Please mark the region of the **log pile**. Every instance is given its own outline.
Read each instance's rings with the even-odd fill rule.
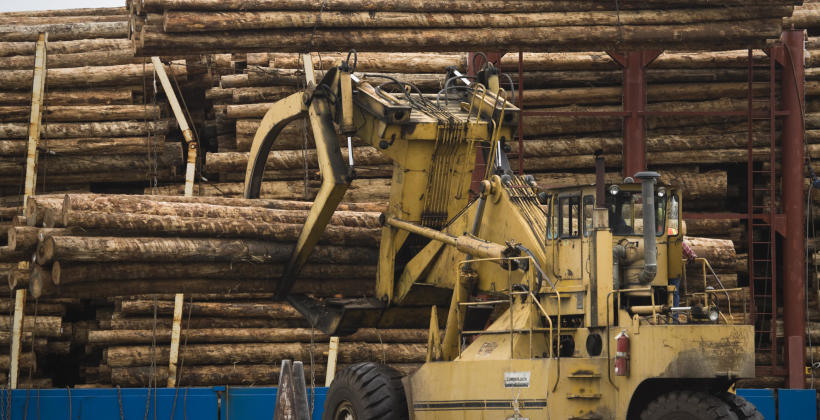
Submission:
[[[587,51],[595,49],[718,49],[763,47],[767,39],[779,37],[783,17],[791,17],[795,1],[722,1],[719,5],[702,0],[656,1],[625,1],[619,5],[592,1],[564,2],[499,1],[495,2],[453,1],[377,1],[345,0],[326,2],[300,0],[234,1],[200,0],[137,0],[132,3],[131,16],[135,28],[130,37],[139,56],[203,53],[326,51],[343,51],[352,48],[362,51],[381,51],[392,52],[417,51],[422,45],[425,51]]]
[[[281,359],[305,360],[307,380],[311,382],[310,361],[314,362],[315,382],[320,385],[324,384],[329,337],[309,327],[300,314],[287,304],[271,302],[272,295],[263,293],[231,295],[195,295],[186,300],[181,324],[179,386],[240,385],[277,385],[279,366]],[[88,331],[86,353],[90,357],[81,369],[85,382],[103,386],[149,386],[151,378],[163,386],[167,380],[172,317],[174,302],[165,296],[118,299],[109,310],[98,310],[97,326]],[[427,329],[362,329],[353,335],[341,339],[338,351],[338,368],[361,361],[381,361],[405,372],[415,370],[426,358]]]
[[[9,245],[3,247],[4,261],[33,261],[28,287],[33,297],[61,295],[75,297],[114,296],[163,292],[170,290],[188,293],[272,292],[290,256],[292,247],[307,216],[307,203],[276,200],[241,200],[148,196],[98,195],[71,194],[63,196],[38,196],[28,201],[25,213],[28,226],[19,226],[9,230]],[[357,210],[378,210],[380,206],[344,206],[334,215],[324,236],[301,275],[298,291],[319,296],[364,296],[373,289],[379,232],[378,212]]]
[[[46,48],[46,80],[39,142],[38,185],[39,191],[89,191],[93,189],[110,190],[113,183],[121,191],[134,190],[127,183],[143,186],[153,182],[170,182],[180,179],[179,168],[185,161],[179,138],[163,96],[156,97],[153,88],[154,69],[149,59],[135,58],[128,39],[128,17],[126,8],[80,9],[61,12],[0,14],[0,175],[0,196],[9,196],[1,206],[8,210],[18,206],[25,175],[36,39],[40,30],[49,33]],[[188,80],[186,61],[169,61],[165,70],[183,84]]]

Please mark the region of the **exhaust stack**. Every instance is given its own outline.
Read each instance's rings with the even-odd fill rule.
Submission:
[[[644,269],[638,274],[638,279],[641,284],[646,284],[651,282],[655,277],[657,273],[657,256],[656,229],[654,193],[654,186],[660,175],[656,172],[650,171],[644,171],[634,174],[636,178],[641,180],[642,188],[643,212],[643,234],[644,240],[645,262]]]

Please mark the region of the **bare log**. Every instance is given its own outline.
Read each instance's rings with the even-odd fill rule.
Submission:
[[[182,339],[190,343],[255,343],[300,342],[304,343],[315,342],[326,342],[330,337],[307,328],[209,328],[207,329],[184,329],[182,333]],[[88,343],[104,345],[151,344],[155,338],[160,345],[170,343],[171,333],[170,329],[159,329],[155,334],[150,330],[91,330],[88,334]],[[397,343],[427,343],[428,330],[418,329],[384,329],[364,328],[351,335],[345,337],[345,341]]]
[[[85,262],[125,261],[206,262],[228,261],[267,262],[286,262],[290,257],[293,245],[253,240],[160,238],[146,237],[127,238],[105,237],[96,237],[52,236],[41,242],[37,252],[37,262],[42,265],[51,264],[55,260]],[[323,246],[319,245],[312,254],[310,261],[318,263],[375,264],[377,254],[372,248]]]

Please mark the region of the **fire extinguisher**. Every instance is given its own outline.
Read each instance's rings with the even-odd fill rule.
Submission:
[[[629,355],[630,339],[625,329],[623,330],[615,337],[616,343],[615,372],[616,376],[628,376],[629,372]]]

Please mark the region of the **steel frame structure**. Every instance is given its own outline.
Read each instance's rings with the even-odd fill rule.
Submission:
[[[744,111],[647,111],[646,70],[662,51],[607,52],[623,69],[623,111],[602,112],[540,111],[521,111],[518,134],[518,171],[523,174],[523,120],[527,116],[623,118],[623,176],[631,176],[646,169],[646,118],[663,116],[746,117],[748,124],[747,213],[683,213],[687,219],[738,219],[747,221],[748,263],[753,320],[762,328],[756,333],[770,338],[771,347],[755,349],[770,352],[771,362],[757,368],[757,375],[786,376],[788,388],[803,388],[805,376],[805,257],[804,241],[805,199],[803,192],[803,173],[805,158],[803,118],[804,111],[804,32],[797,30],[783,31],[780,42],[765,50],[769,57],[769,81],[755,81],[753,55],[749,50],[748,107]],[[768,120],[769,151],[767,171],[756,169],[754,162],[755,121]],[[780,137],[782,194],[781,201],[782,212],[777,211],[776,133],[775,124],[776,119],[782,120],[782,132]],[[783,367],[778,362],[780,354],[777,335],[778,306],[783,307],[784,335]],[[518,53],[518,83],[517,102],[521,106],[524,102],[523,52]],[[768,83],[768,96],[762,100],[752,96],[757,83]],[[776,64],[782,69],[780,106],[778,110],[775,74]],[[498,63],[504,53],[487,54],[490,61]],[[755,297],[768,301],[768,305],[754,305]],[[764,102],[768,105],[762,110],[755,110],[756,102]],[[468,72],[473,73],[472,52],[468,61]],[[758,203],[756,192],[766,196],[762,205]],[[781,286],[781,305],[778,305],[777,284]],[[756,183],[765,177],[763,187]],[[760,284],[766,285],[761,293]]]

